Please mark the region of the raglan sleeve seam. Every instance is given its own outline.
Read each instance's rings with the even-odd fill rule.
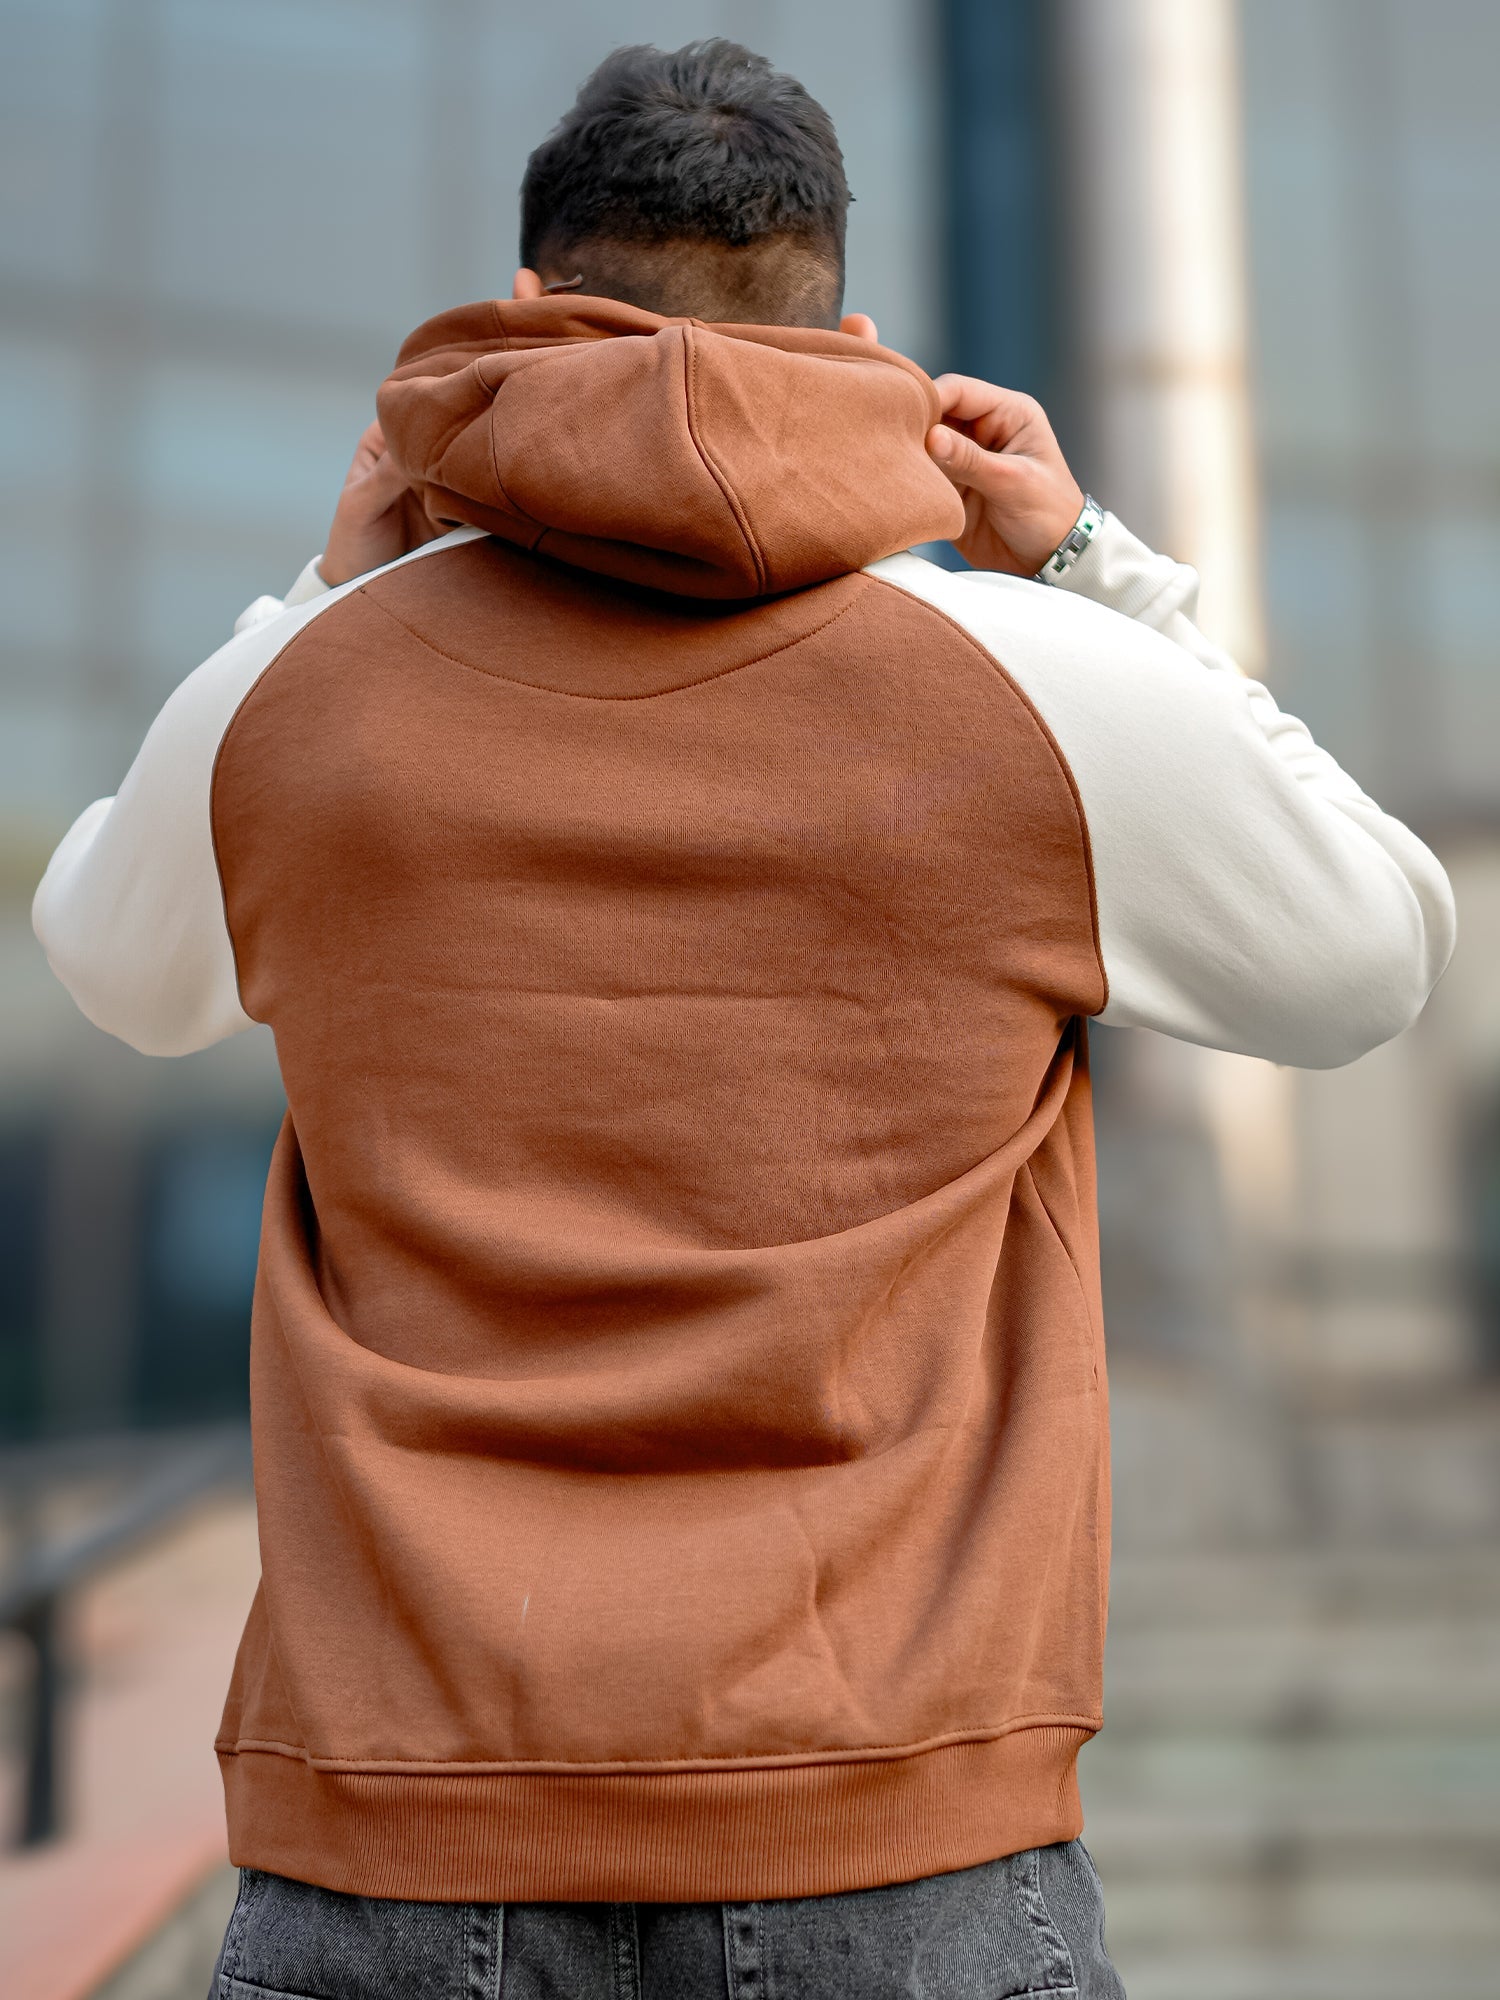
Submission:
[[[1175,698],[1170,682],[1142,684],[1137,709],[1146,769],[1157,763],[1158,779],[1121,790],[1112,769],[1124,742],[1096,746],[1080,784],[1113,819],[1114,854],[1100,889],[1112,989],[1104,1023],[1152,1027],[1188,1039],[1311,1068],[1340,1066],[1399,1033],[1415,1018],[1452,954],[1452,896],[1439,863],[1408,829],[1385,814],[1256,682],[1210,673],[1201,681],[1187,661]],[[1079,715],[1074,730],[1086,730],[1094,718]]]
[[[208,785],[208,834],[218,890],[220,912],[229,954],[231,971],[237,1002],[248,1020],[254,1020],[245,1004],[240,955],[230,911],[229,896],[217,821],[218,784],[226,749],[241,716],[276,667],[282,663],[293,648],[296,638],[273,657],[243,692],[224,725],[210,763]]]
[[[1098,1018],[1110,1004],[1110,978],[1103,947],[1097,869],[1089,817],[1079,780],[1055,732],[1030,692],[977,635],[943,606],[915,592],[902,591],[947,625],[964,642],[966,650],[989,674],[1002,682],[1020,703],[1048,751],[1051,760],[1067,788],[1078,833],[1087,899],[1092,953],[1099,980],[1100,997],[1097,1005],[1084,1011],[1084,1018]],[[877,575],[871,579],[887,588],[903,588]]]
[[[362,578],[334,587],[304,571],[305,599],[240,631],[180,683],[155,717],[116,794],[85,807],[54,850],[32,899],[32,925],[49,965],[87,1019],[144,1054],[186,1055],[242,1031],[253,1023],[242,1003],[239,952],[229,924],[227,888],[215,826],[219,758],[247,697],[308,626],[375,575],[477,537],[480,530],[463,529],[408,552]]]
[[[187,1054],[249,1028],[214,825],[214,789],[220,755],[243,703],[305,624],[322,610],[326,590],[304,608],[261,621],[235,636],[177,686],[155,718],[117,792],[86,807],[58,844],[32,898],[32,926],[50,967],[88,1020],[146,1055]]]
[[[1180,1039],[1301,1067],[1328,1068],[1354,1060],[1410,1026],[1451,957],[1455,924],[1451,888],[1440,863],[1411,830],[1382,811],[1260,684],[1201,660],[1176,638],[1107,605],[1030,581],[984,574],[950,577],[925,565],[910,572],[912,593],[945,603],[1007,667],[1046,722],[1075,781],[1090,839],[1102,961],[1108,986],[1101,1024],[1151,1028]]]

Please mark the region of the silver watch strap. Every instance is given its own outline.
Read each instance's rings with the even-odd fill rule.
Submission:
[[[1104,522],[1104,511],[1090,495],[1086,495],[1078,519],[1054,552],[1035,574],[1037,581],[1052,582],[1063,576],[1078,560],[1087,549]]]

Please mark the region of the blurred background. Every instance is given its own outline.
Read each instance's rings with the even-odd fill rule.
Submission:
[[[1459,954],[1416,1029],[1342,1072],[1302,1074],[1119,1031],[1095,1033],[1117,1535],[1105,1729],[1081,1759],[1088,1839],[1108,1889],[1108,1941],[1134,2000],[1493,2000],[1500,1991],[1500,503],[1500,8],[1469,0],[552,0],[0,0],[0,773],[0,1811],[0,1984],[10,2000],[201,1998],[232,1895],[211,1743],[257,1565],[245,1443],[248,1309],[263,1177],[281,1105],[271,1042],[257,1030],[185,1061],[152,1061],[93,1031],[51,979],[29,929],[28,900],[55,842],[84,804],[115,789],[158,706],[260,592],[282,593],[321,542],[349,456],[402,336],[438,307],[510,289],[522,163],[612,45],[729,33],[798,75],[835,116],[854,190],[846,303],[927,367],[985,374],[1041,396],[1084,483],[1142,536],[1203,571],[1202,622],[1445,860],[1460,898]]]

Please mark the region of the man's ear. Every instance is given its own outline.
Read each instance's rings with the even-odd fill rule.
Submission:
[[[876,324],[868,315],[861,313],[845,314],[840,320],[839,331],[877,344],[879,339]]]
[[[513,283],[512,297],[516,300],[529,300],[543,297],[544,289],[540,275],[531,268],[523,266],[516,271]]]

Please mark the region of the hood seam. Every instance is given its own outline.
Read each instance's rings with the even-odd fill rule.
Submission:
[[[685,414],[690,439],[701,460],[719,487],[753,562],[759,595],[768,594],[771,589],[766,564],[753,532],[746,510],[700,436],[696,416],[695,397],[697,346],[692,326],[683,329]]]
[[[844,602],[814,626],[761,653],[688,681],[638,694],[596,694],[552,687],[470,661],[436,644],[362,585],[350,597],[358,597],[415,640],[424,650],[465,670],[507,685],[566,700],[609,703],[656,700],[684,693],[749,669],[817,637],[843,617],[862,596],[871,579],[864,572],[850,572],[860,578],[860,587],[849,592]]]
[[[433,318],[409,338],[377,398],[393,451],[436,528],[465,521],[528,551],[547,549],[563,564],[696,600],[767,596],[850,572],[901,546],[946,532],[960,502],[919,445],[916,418],[929,427],[936,393],[918,365],[898,353],[825,331],[705,325],[691,319],[666,320],[608,300],[517,302],[492,298]],[[575,348],[629,349],[628,357],[556,371],[518,365]],[[512,454],[539,510],[519,505],[503,474]],[[680,386],[673,390],[672,337],[681,342]],[[458,447],[475,421],[488,422],[489,434]],[[508,457],[500,458],[499,419],[505,415]],[[530,442],[519,450],[513,416]],[[683,457],[679,415],[690,443]]]
[[[499,471],[496,436],[499,400],[498,389],[492,393],[488,416],[488,440],[490,464],[498,494],[519,520],[529,523],[534,527],[535,533],[529,547],[536,549],[547,531],[547,524],[537,520],[519,505],[510,495]]]

